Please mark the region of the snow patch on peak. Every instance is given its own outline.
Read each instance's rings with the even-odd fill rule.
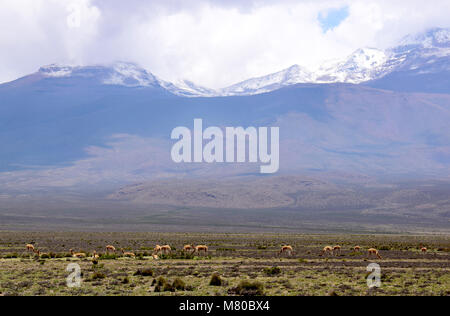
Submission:
[[[438,28],[434,28],[423,33],[416,35],[409,35],[404,37],[397,46],[401,48],[407,46],[420,46],[424,48],[443,47],[450,47],[450,29]]]
[[[319,69],[316,73],[315,81],[321,83],[330,83],[334,82],[351,83],[360,83],[374,78],[380,70],[380,69],[386,62],[388,58],[387,54],[383,51],[372,48],[363,48],[356,51],[348,57],[342,60],[326,62]]]
[[[361,69],[369,69],[383,65],[387,58],[386,54],[382,51],[377,49],[371,48],[364,48],[358,50],[350,57],[348,62],[352,62],[357,65]]]
[[[239,83],[220,90],[222,95],[248,95],[269,92],[284,86],[301,83],[307,83],[312,82],[313,78],[312,73],[299,65],[294,65],[279,72],[265,76],[249,79],[240,83]]]
[[[73,70],[73,66],[68,66],[55,64],[51,64],[51,65],[44,66],[40,68],[38,72],[46,77],[67,77],[71,75]]]
[[[435,38],[438,43],[449,43],[450,41],[450,30],[446,29],[439,29],[435,34]]]
[[[166,89],[172,93],[179,96],[194,97],[210,97],[218,95],[217,91],[198,85],[197,85],[191,81],[187,80],[178,80],[174,83],[164,81],[160,80],[160,84]]]
[[[103,83],[109,85],[120,85],[129,87],[133,87],[144,86],[144,87],[151,86],[158,84],[158,80],[154,75],[142,68],[132,63],[121,62],[117,62],[111,66],[111,74],[107,78],[103,80]]]

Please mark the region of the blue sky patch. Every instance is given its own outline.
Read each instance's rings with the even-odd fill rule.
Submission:
[[[341,24],[349,15],[349,8],[350,7],[347,6],[340,8],[335,8],[323,11],[320,12],[318,16],[318,22],[319,20],[321,26],[324,33],[331,29],[333,29]]]

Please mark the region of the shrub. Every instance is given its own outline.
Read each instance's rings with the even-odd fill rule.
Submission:
[[[140,253],[136,254],[136,259],[139,260],[147,260],[144,258],[144,254],[143,253]]]
[[[281,274],[281,270],[280,268],[275,266],[276,267],[266,268],[264,269],[264,273],[269,276],[272,276]]]
[[[241,281],[239,285],[236,287],[229,290],[228,293],[231,294],[246,296],[260,296],[264,295],[264,286],[259,282]]]
[[[162,277],[159,277],[156,283],[157,286],[164,286],[167,282],[165,278],[161,276]]]
[[[100,272],[95,272],[92,276],[91,278],[92,280],[96,280],[105,279],[106,277],[106,275],[104,273]]]
[[[167,283],[165,285],[164,283],[163,290],[165,292],[175,292],[175,287],[174,289],[173,284]]]
[[[182,279],[178,278],[176,279],[175,279],[172,285],[173,288],[177,290],[184,291],[186,289],[186,285],[184,281]]]
[[[150,277],[154,275],[154,274],[153,270],[149,268],[144,268],[146,269],[138,269],[134,274],[134,276],[143,276],[147,277],[150,276]]]
[[[162,254],[158,257],[163,260],[172,259],[190,260],[194,259],[194,255],[193,253],[189,253],[182,251],[176,251],[178,252],[173,251],[169,254]]]
[[[236,252],[236,249],[234,248],[217,248],[216,251],[219,252]]]
[[[222,286],[223,284],[223,282],[220,276],[216,273],[212,275],[209,285],[212,286]]]
[[[13,254],[8,254],[3,257],[5,259],[14,259],[19,257],[20,256],[16,253],[11,253]]]
[[[119,257],[115,254],[102,254],[101,256],[100,254],[99,260],[115,260]]]

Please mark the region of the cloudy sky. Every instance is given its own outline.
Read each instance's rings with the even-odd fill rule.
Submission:
[[[324,60],[343,57],[361,47],[387,48],[407,34],[419,32],[431,27],[450,27],[450,1],[444,0],[245,0],[126,0],[0,0],[0,82],[5,82],[36,71],[40,66],[55,63],[83,65],[92,64],[104,64],[116,61],[129,61],[137,63],[163,79],[174,80],[185,78],[212,88],[223,87],[248,78],[281,70],[296,63],[312,69]]]

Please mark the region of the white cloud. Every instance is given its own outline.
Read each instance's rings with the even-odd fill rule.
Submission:
[[[423,1],[415,0],[336,0],[272,1],[268,0],[238,1],[213,1],[203,0],[191,1],[167,0],[161,1],[75,0],[0,0],[0,82],[8,81],[36,70],[39,66],[56,62],[75,64],[108,63],[117,60],[132,61],[142,65],[163,79],[171,80],[185,78],[206,86],[222,87],[250,77],[267,74],[295,64],[313,67],[325,59],[343,57],[359,47],[369,46],[383,48],[389,46],[406,34],[418,32],[433,26],[450,27],[450,2],[446,0]],[[332,8],[338,8],[349,5],[349,17],[340,25],[324,34],[317,19],[319,13]],[[73,2],[80,7],[80,27],[73,27]]]

